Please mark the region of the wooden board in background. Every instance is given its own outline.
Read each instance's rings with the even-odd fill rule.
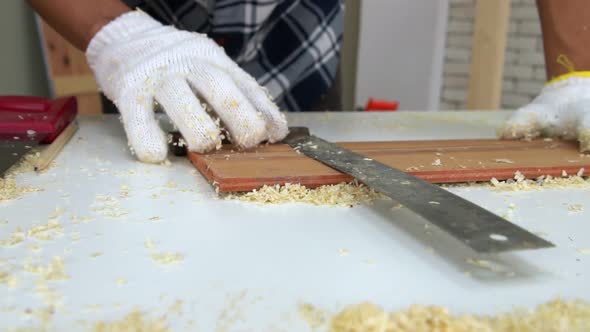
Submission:
[[[511,0],[477,0],[476,7],[469,79],[468,95],[466,103],[468,110],[498,110],[501,106],[503,72],[507,41],[511,4]]]
[[[87,64],[85,54],[81,51],[77,49],[67,41],[40,18],[38,18],[38,22],[40,29],[42,46],[46,61],[48,74],[54,97],[75,96],[78,102],[78,112],[85,114],[93,114],[102,113],[102,101],[92,71]]]
[[[445,141],[375,142],[359,142],[339,143],[341,146],[386,164],[400,169],[432,183],[451,183],[489,181],[493,177],[499,180],[511,179],[518,170],[530,179],[542,175],[561,176],[564,170],[569,174],[576,174],[582,167],[590,172],[590,155],[580,155],[577,142],[536,140],[528,142],[520,141],[477,140],[449,140]],[[257,148],[253,150],[241,152],[233,151],[230,146],[224,146],[221,150],[208,154],[189,153],[190,160],[208,180],[219,187],[220,192],[249,191],[267,185],[297,183],[311,188],[323,185],[351,181],[352,178],[305,156],[297,153],[287,145],[277,144]]]

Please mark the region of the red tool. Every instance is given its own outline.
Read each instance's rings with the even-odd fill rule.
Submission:
[[[400,103],[396,101],[376,100],[378,99],[369,98],[369,99],[365,108],[366,113],[367,112],[376,111],[394,111],[398,110],[399,104]]]
[[[75,97],[61,98],[55,100],[37,97],[23,96],[0,96],[0,156],[0,176],[34,146],[38,144],[48,144],[54,141],[75,118],[77,114],[77,103]]]
[[[44,143],[51,143],[61,132],[67,125],[73,121],[77,113],[77,103],[75,97],[62,98],[53,100],[39,97],[19,96],[0,96],[0,139],[14,139],[14,137],[19,137],[19,139],[32,139]]]

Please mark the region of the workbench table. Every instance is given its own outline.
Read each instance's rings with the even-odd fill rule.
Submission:
[[[312,329],[298,312],[300,303],[309,303],[335,314],[345,306],[369,300],[389,310],[403,309],[415,303],[446,306],[454,313],[494,314],[522,306],[530,308],[558,297],[590,300],[590,256],[580,249],[590,248],[590,188],[548,189],[516,192],[496,191],[484,186],[450,188],[456,193],[496,213],[508,216],[517,224],[557,244],[555,248],[481,257],[435,229],[425,227],[425,221],[404,209],[393,209],[391,201],[380,201],[371,206],[348,208],[292,204],[269,206],[222,199],[185,158],[171,157],[171,166],[139,164],[129,152],[121,124],[115,116],[80,117],[81,128],[56,161],[56,165],[43,174],[26,173],[18,176],[18,183],[43,189],[16,200],[0,203],[0,238],[5,240],[18,226],[25,230],[54,218],[63,226],[63,235],[56,234],[50,241],[28,238],[13,247],[0,247],[0,271],[8,272],[17,279],[14,288],[0,284],[0,328],[42,325],[38,314],[51,303],[56,307],[47,324],[57,331],[88,330],[95,321],[119,319],[137,308],[150,317],[166,316],[173,331],[306,331]],[[291,126],[308,126],[311,132],[329,140],[344,141],[492,138],[509,112],[448,112],[400,113],[328,113],[288,114]],[[45,282],[48,289],[36,287],[40,276],[24,270],[25,262],[47,266],[55,255],[63,258],[66,280]],[[151,255],[164,252],[179,253],[184,258],[175,264],[158,264]],[[493,271],[466,262],[476,258],[493,263]],[[585,210],[567,208],[579,203]]]

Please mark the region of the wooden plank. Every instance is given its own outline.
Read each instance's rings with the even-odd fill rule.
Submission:
[[[446,183],[488,181],[493,177],[502,180],[513,178],[516,171],[521,171],[526,177],[535,177],[543,175],[560,176],[564,170],[569,174],[576,174],[582,167],[590,171],[590,157],[580,157],[577,142],[536,140],[531,142],[517,141],[482,140],[449,140],[445,141],[372,142],[359,142],[339,143],[339,145],[391,166],[398,168],[432,183]],[[233,151],[231,146],[224,146],[221,150],[208,154],[189,153],[190,160],[211,183],[215,182],[221,192],[248,191],[267,185],[297,183],[312,187],[329,184],[351,181],[350,177],[296,152],[287,145],[276,144],[241,152]]]
[[[466,108],[470,110],[498,110],[501,106],[502,80],[510,14],[510,0],[477,0],[472,49],[472,58],[470,70],[470,78]]]
[[[102,114],[102,102],[100,94],[88,94],[86,95],[76,95],[78,106],[78,112],[81,114]]]
[[[93,114],[102,113],[102,104],[100,94],[92,71],[86,62],[86,58],[84,53],[76,48],[68,42],[52,28],[39,18],[41,37],[43,50],[46,58],[47,70],[53,93],[53,97],[72,96],[76,96],[78,103],[80,113]]]
[[[87,74],[85,75],[76,75],[58,76],[56,75],[53,77],[54,89],[57,96],[67,96],[85,94],[98,91],[98,87],[95,80],[94,75]]]

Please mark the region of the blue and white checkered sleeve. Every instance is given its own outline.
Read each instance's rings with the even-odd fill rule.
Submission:
[[[243,64],[244,68],[258,79],[259,83],[267,88],[282,108],[292,111],[300,111],[309,110],[330,87],[334,82],[339,62],[343,31],[344,3],[340,0],[301,0],[284,2],[275,9],[278,15],[266,33],[253,60]]]

